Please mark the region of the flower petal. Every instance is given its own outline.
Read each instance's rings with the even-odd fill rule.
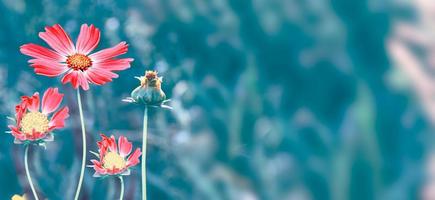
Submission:
[[[52,112],[58,108],[63,98],[64,94],[62,94],[58,92],[58,88],[50,88],[46,90],[43,96],[42,103],[42,113],[44,114],[48,114]]]
[[[25,134],[21,132],[18,128],[12,125],[10,125],[7,127],[11,130],[11,134],[17,139],[21,141],[25,140]]]
[[[87,79],[86,78],[85,73],[84,73],[81,71],[72,70],[66,74],[62,79],[61,82],[64,84],[71,82],[71,83],[76,90],[80,85],[84,90],[88,90],[89,88],[89,84]]]
[[[66,64],[59,63],[54,61],[38,59],[33,59],[28,61],[31,63],[31,67],[33,67],[36,74],[52,77],[54,77],[64,73],[69,70]]]
[[[106,169],[107,173],[111,175],[118,175],[123,173],[126,169],[127,168],[117,169],[119,168],[115,168],[111,169]]]
[[[102,133],[100,135],[102,138],[102,140],[97,142],[97,145],[99,149],[100,159],[101,160],[103,159],[107,151],[109,144],[108,146],[108,142],[109,138]]]
[[[122,59],[107,60],[97,63],[96,63],[92,66],[95,68],[101,68],[112,71],[113,70],[118,70],[116,71],[123,70],[130,68],[130,63],[135,59],[129,58],[124,58]]]
[[[140,148],[137,148],[130,156],[127,160],[127,167],[133,166],[138,164],[140,162],[139,159],[140,155],[141,157],[141,153]]]
[[[57,129],[62,128],[64,127],[65,119],[69,117],[69,108],[65,106],[53,115],[49,123],[49,130]]]
[[[59,24],[50,27],[49,26],[45,27],[45,32],[41,32],[39,33],[39,37],[43,39],[48,45],[63,56],[66,56],[74,54],[75,50],[75,49],[74,45],[69,36]]]
[[[61,80],[62,83],[65,84],[69,82],[71,82],[71,83],[76,90],[78,87],[78,72],[74,70],[72,70],[70,71],[64,75],[62,79]]]
[[[94,159],[93,159],[90,161],[94,164],[93,167],[97,174],[98,173],[99,175],[103,175],[107,173],[105,169],[102,167],[102,163]]]
[[[87,80],[97,85],[102,85],[112,81],[112,78],[117,78],[118,76],[118,75],[114,73],[104,69],[98,68],[93,67],[93,68],[88,69],[85,73]]]
[[[29,135],[25,134],[25,140],[29,140],[33,141],[45,138],[47,136],[47,132],[38,132],[33,129],[33,130],[32,134]]]
[[[118,140],[118,143],[119,153],[121,157],[125,157],[129,154],[131,153],[132,149],[132,143],[128,141],[126,137],[122,136],[120,136]]]
[[[19,126],[21,122],[23,116],[27,109],[28,105],[27,101],[22,100],[20,103],[21,104],[16,105],[15,109],[16,115],[15,113],[16,121],[17,126]],[[23,100],[23,97],[22,98]]]
[[[90,52],[96,48],[99,42],[100,38],[100,32],[98,28],[97,28],[93,25],[88,26],[87,24],[83,24],[80,31],[76,44],[77,53],[79,53],[85,55],[89,54]]]
[[[36,92],[30,97],[26,96],[22,96],[22,101],[26,102],[27,104],[27,109],[33,112],[38,112],[39,110],[39,103],[40,101],[39,94],[40,93]]]
[[[38,59],[54,61],[62,62],[66,60],[66,57],[63,56],[52,50],[36,44],[30,43],[28,44],[22,45],[20,48],[21,53]]]
[[[51,70],[46,67],[48,66],[36,65],[32,65],[33,68],[34,66],[34,71],[36,74],[45,76],[50,77],[55,77],[60,75],[66,72],[69,69],[62,69]]]
[[[90,55],[88,56],[92,59],[93,63],[98,63],[115,57],[126,53],[128,50],[128,45],[125,43],[127,42],[120,42],[120,43],[110,48],[104,49]]]
[[[84,90],[89,90],[89,83],[87,78],[86,77],[85,73],[81,72],[80,73],[78,77],[78,80],[79,84],[83,89]]]
[[[108,141],[109,142],[108,145],[109,143],[109,148],[111,152],[115,152],[116,154],[117,150],[117,146],[115,137],[112,135],[111,136]]]

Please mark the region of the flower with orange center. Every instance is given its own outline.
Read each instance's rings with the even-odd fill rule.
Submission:
[[[53,49],[49,49],[42,46],[30,43],[21,46],[20,51],[24,54],[33,57],[34,59],[29,60],[36,74],[52,77],[63,75],[61,82],[64,84],[70,82],[76,90],[80,85],[85,90],[89,90],[89,82],[100,86],[119,76],[114,71],[124,70],[130,67],[130,63],[134,60],[130,58],[119,59],[115,57],[126,53],[128,49],[126,42],[121,42],[113,47],[101,50],[91,54],[91,53],[97,46],[100,40],[100,33],[99,29],[92,25],[83,24],[78,37],[75,46],[69,36],[59,24],[53,26],[45,28],[45,32],[40,32],[39,36]]]
[[[92,159],[91,162],[94,164],[89,166],[94,168],[95,172],[94,176],[97,177],[109,175],[129,175],[130,173],[129,168],[134,166],[139,163],[139,158],[141,154],[140,148],[137,148],[132,154],[132,143],[128,141],[126,137],[120,136],[117,144],[114,136],[108,137],[101,133],[102,140],[97,143],[99,149],[99,153],[95,153],[99,158],[99,160]]]
[[[35,93],[33,96],[23,96],[21,102],[16,106],[15,125],[9,125],[10,131],[15,138],[15,143],[30,142],[52,141],[53,137],[51,133],[53,130],[63,128],[65,119],[69,117],[69,110],[66,106],[60,109],[49,118],[50,114],[57,110],[60,105],[63,98],[63,94],[59,93],[57,88],[50,88],[45,91],[42,99],[41,108],[40,107],[40,100],[39,93]]]

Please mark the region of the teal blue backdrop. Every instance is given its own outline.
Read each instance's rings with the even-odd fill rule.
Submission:
[[[212,200],[229,199],[240,200],[327,199],[418,199],[427,184],[426,166],[431,150],[433,127],[415,90],[404,74],[396,79],[390,77],[398,70],[389,56],[386,44],[393,29],[393,20],[399,16],[412,21],[419,12],[396,1],[350,0],[288,0],[100,0],[96,1],[82,0],[0,0],[0,125],[7,132],[7,116],[12,116],[21,96],[44,91],[49,87],[59,87],[71,112],[66,128],[56,132],[55,141],[47,144],[47,149],[32,147],[30,157],[30,168],[40,196],[49,199],[72,199],[79,175],[81,156],[81,133],[75,92],[70,85],[61,85],[60,79],[36,75],[26,61],[30,58],[19,53],[19,46],[29,42],[45,45],[37,35],[48,25],[60,23],[75,41],[82,23],[95,24],[103,33],[97,50],[109,47],[121,41],[129,42],[129,51],[126,56],[135,59],[130,69],[119,72],[120,77],[105,86],[92,86],[84,95],[84,110],[88,132],[88,149],[96,151],[99,133],[126,135],[138,148],[141,144],[142,116],[143,108],[122,102],[139,83],[134,77],[143,75],[145,70],[155,69],[164,77],[162,87],[171,101],[172,111],[156,109],[150,110],[148,157],[148,199]],[[0,138],[0,199],[8,199],[14,194],[31,194],[24,171],[22,146],[14,144],[11,134],[1,133]],[[116,199],[119,192],[119,181],[111,178],[99,179],[92,177],[93,169],[87,168],[81,199]],[[140,199],[140,167],[136,167],[126,179],[126,199]],[[90,153],[87,160],[94,158]]]

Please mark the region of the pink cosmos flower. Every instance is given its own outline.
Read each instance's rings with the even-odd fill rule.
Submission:
[[[136,165],[140,162],[139,158],[141,154],[140,148],[138,148],[130,155],[132,151],[132,143],[128,141],[126,137],[120,136],[117,144],[114,136],[108,137],[101,133],[102,140],[97,143],[99,150],[99,154],[95,153],[94,154],[99,157],[99,160],[92,159],[91,162],[94,164],[89,166],[92,167],[96,170],[94,176],[97,177],[109,175],[129,175],[130,173],[129,168]]]
[[[22,96],[20,104],[16,105],[15,125],[9,125],[11,133],[15,138],[15,143],[30,142],[49,141],[53,140],[53,136],[51,133],[53,130],[63,128],[64,126],[65,119],[69,117],[69,110],[66,106],[60,109],[49,118],[50,114],[57,110],[61,103],[64,95],[58,92],[58,88],[50,88],[45,91],[42,99],[41,110],[40,107],[40,100],[39,93],[34,93],[33,96]]]
[[[94,53],[90,54],[98,45],[100,38],[100,30],[92,25],[83,24],[78,37],[75,46],[69,36],[59,24],[53,26],[45,28],[45,32],[40,32],[39,37],[45,41],[52,49],[49,49],[42,46],[30,43],[21,46],[20,51],[24,54],[33,57],[34,59],[29,60],[36,74],[54,77],[64,74],[61,80],[63,84],[70,82],[76,90],[80,86],[85,90],[89,90],[89,83],[101,85],[112,81],[112,77],[117,79],[118,75],[112,71],[124,70],[130,67],[130,63],[134,60],[131,58],[116,59],[115,57],[126,53],[128,49],[126,42],[122,42],[110,48],[104,49]]]

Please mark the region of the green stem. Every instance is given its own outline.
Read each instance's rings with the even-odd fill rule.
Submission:
[[[74,200],[78,200],[80,193],[81,187],[82,185],[85,168],[86,156],[86,132],[85,127],[83,113],[81,100],[80,89],[79,87],[77,90],[77,96],[79,111],[81,125],[82,133],[82,138],[83,142],[82,147],[82,162],[80,175],[78,184]]]
[[[124,181],[122,176],[119,176],[120,182],[120,187],[121,191],[120,189],[120,195],[119,199],[122,200],[123,200],[124,192]]]
[[[147,107],[146,105],[144,110],[143,127],[143,132],[142,151],[142,161],[141,165],[142,181],[142,200],[146,200],[147,199],[146,184],[146,157],[147,139],[147,130],[148,116],[148,112]]]
[[[26,145],[25,150],[24,159],[25,169],[28,181],[32,191],[33,195],[35,199],[35,200],[39,200],[38,196],[37,195],[36,191],[33,184],[31,176],[29,171],[28,164],[28,153],[29,145]]]

